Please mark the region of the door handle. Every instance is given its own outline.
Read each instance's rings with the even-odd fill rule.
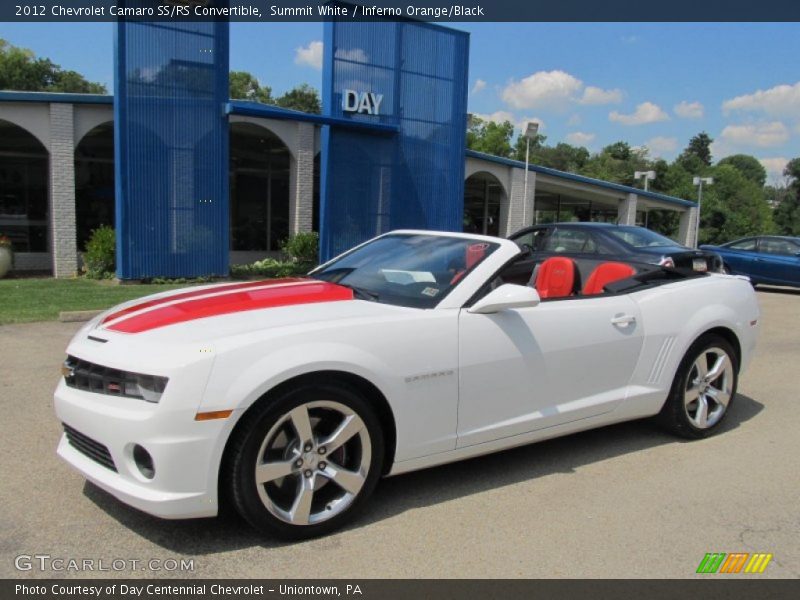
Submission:
[[[636,320],[635,316],[629,315],[622,315],[611,318],[611,323],[618,327],[623,328],[627,327],[632,324],[635,324]]]

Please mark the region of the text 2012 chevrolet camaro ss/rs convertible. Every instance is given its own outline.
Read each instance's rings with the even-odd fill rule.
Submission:
[[[557,256],[536,265],[516,242],[491,237],[419,231],[397,231],[373,239],[320,266],[304,278],[212,285],[165,293],[119,305],[86,324],[71,341],[55,397],[55,411],[64,428],[57,453],[97,485],[131,506],[164,518],[215,516],[222,501],[229,501],[257,530],[286,538],[303,538],[330,532],[352,517],[363,505],[381,477],[438,465],[595,427],[655,415],[676,434],[690,438],[705,437],[720,426],[735,396],[739,372],[749,363],[756,342],[759,311],[754,291],[746,278],[616,262],[581,263]]]

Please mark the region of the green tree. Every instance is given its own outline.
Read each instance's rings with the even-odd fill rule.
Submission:
[[[688,171],[693,171],[699,174],[703,169],[711,166],[712,158],[710,147],[714,140],[705,132],[701,132],[691,138],[687,147],[677,159]]]
[[[634,172],[648,170],[652,163],[648,160],[646,148],[633,148],[625,142],[621,141],[605,146],[599,153],[592,155],[581,170],[581,174],[598,179],[628,185],[635,186]]]
[[[81,75],[74,71],[64,70],[58,65],[46,58],[36,57],[31,50],[17,47],[9,43],[5,39],[0,39],[0,89],[7,90],[60,92],[105,94],[107,91],[104,85],[88,81]]]
[[[279,106],[308,113],[317,114],[321,114],[321,104],[319,92],[314,88],[309,85],[304,83],[290,90],[278,98],[275,103]]]
[[[714,167],[711,171],[715,184],[703,188],[703,199],[701,208],[700,243],[720,244],[741,237],[773,232],[774,228],[771,211],[766,201],[763,188],[748,178],[732,164],[723,164]]]
[[[470,114],[466,138],[468,148],[477,151],[497,156],[508,158],[512,156],[512,150],[511,141],[514,130],[513,126],[508,120],[500,124],[490,121],[486,121]]]
[[[788,163],[784,170],[784,174],[789,180],[789,184],[785,193],[780,200],[774,211],[774,219],[778,233],[784,235],[791,235],[795,236],[800,235],[800,158],[795,158]]]
[[[735,154],[722,159],[716,164],[723,165],[729,164],[736,168],[748,179],[754,182],[761,187],[765,186],[767,175],[766,170],[760,162],[753,156],[742,154]]]
[[[235,99],[241,99],[268,104],[274,104],[275,102],[271,94],[271,88],[268,86],[262,86],[256,77],[249,72],[241,71],[231,71],[229,74],[229,90],[230,98]]]
[[[590,158],[590,152],[584,147],[578,147],[562,142],[553,147],[549,146],[542,146],[531,150],[531,157],[530,161],[535,164],[567,172],[578,173],[582,172]]]

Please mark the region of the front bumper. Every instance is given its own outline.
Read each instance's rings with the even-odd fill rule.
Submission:
[[[171,402],[167,392],[159,404],[151,404],[140,400],[83,391],[68,387],[62,379],[55,392],[54,403],[56,413],[60,421],[91,440],[106,447],[114,463],[116,472],[92,458],[62,435],[56,453],[91,481],[123,502],[150,514],[164,518],[186,518],[214,516],[218,513],[217,474],[224,440],[228,432],[228,423],[234,416],[224,420],[194,421],[197,402]],[[145,478],[133,459],[133,447],[137,444],[146,449],[153,458],[155,473],[152,479]]]

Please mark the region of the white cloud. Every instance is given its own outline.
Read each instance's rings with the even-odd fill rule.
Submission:
[[[599,105],[619,103],[622,101],[623,94],[622,90],[616,88],[607,90],[593,86],[587,86],[584,90],[580,103],[586,105]]]
[[[638,105],[633,114],[622,114],[616,111],[612,111],[609,115],[609,121],[616,122],[626,125],[639,125],[657,122],[669,119],[668,115],[657,105],[651,102],[645,102]]]
[[[508,111],[496,111],[490,114],[482,113],[472,113],[474,116],[479,118],[484,121],[489,121],[501,124],[506,121],[512,122],[512,124],[516,122],[516,117],[512,113]]]
[[[783,180],[783,171],[790,159],[783,157],[771,157],[769,158],[763,158],[758,160],[766,170],[770,181]]]
[[[669,154],[675,152],[678,148],[678,138],[661,136],[656,136],[645,142],[644,146],[648,149],[653,156],[661,157],[665,154]]]
[[[323,45],[322,41],[312,41],[305,47],[299,47],[295,49],[295,64],[309,66],[320,71],[322,67],[323,49]]]
[[[574,114],[568,119],[567,124],[569,126],[575,126],[579,125],[582,121],[582,119],[581,115],[576,113],[577,114]]]
[[[729,125],[724,128],[720,136],[721,148],[748,146],[765,147],[779,146],[789,140],[790,134],[788,128],[780,121],[739,125]]]
[[[518,81],[512,79],[502,92],[502,99],[513,108],[561,108],[578,94],[584,85],[580,80],[562,70],[540,71]]]
[[[484,121],[489,121],[501,124],[507,121],[511,122],[515,129],[520,131],[524,130],[528,122],[535,122],[539,124],[539,131],[543,130],[546,126],[543,120],[537,117],[526,117],[519,119],[511,112],[502,110],[491,113],[472,113],[474,116],[479,118]]]
[[[621,36],[620,41],[625,44],[633,44],[637,43],[640,39],[641,38],[637,35],[627,35],[622,37]]]
[[[589,133],[577,131],[568,133],[565,137],[566,141],[571,144],[581,146],[585,146],[593,142],[596,137],[596,135],[592,133]]]
[[[778,117],[784,116],[800,118],[800,81],[792,85],[784,84],[765,90],[759,90],[751,94],[745,94],[723,102],[722,109],[727,114],[736,110],[762,112],[768,115]]]
[[[704,105],[698,101],[693,102],[681,101],[679,104],[675,105],[673,110],[678,117],[691,119],[702,118],[704,115]]]
[[[472,88],[470,94],[474,95],[479,93],[487,87],[487,82],[481,79],[477,79],[474,84]]]

